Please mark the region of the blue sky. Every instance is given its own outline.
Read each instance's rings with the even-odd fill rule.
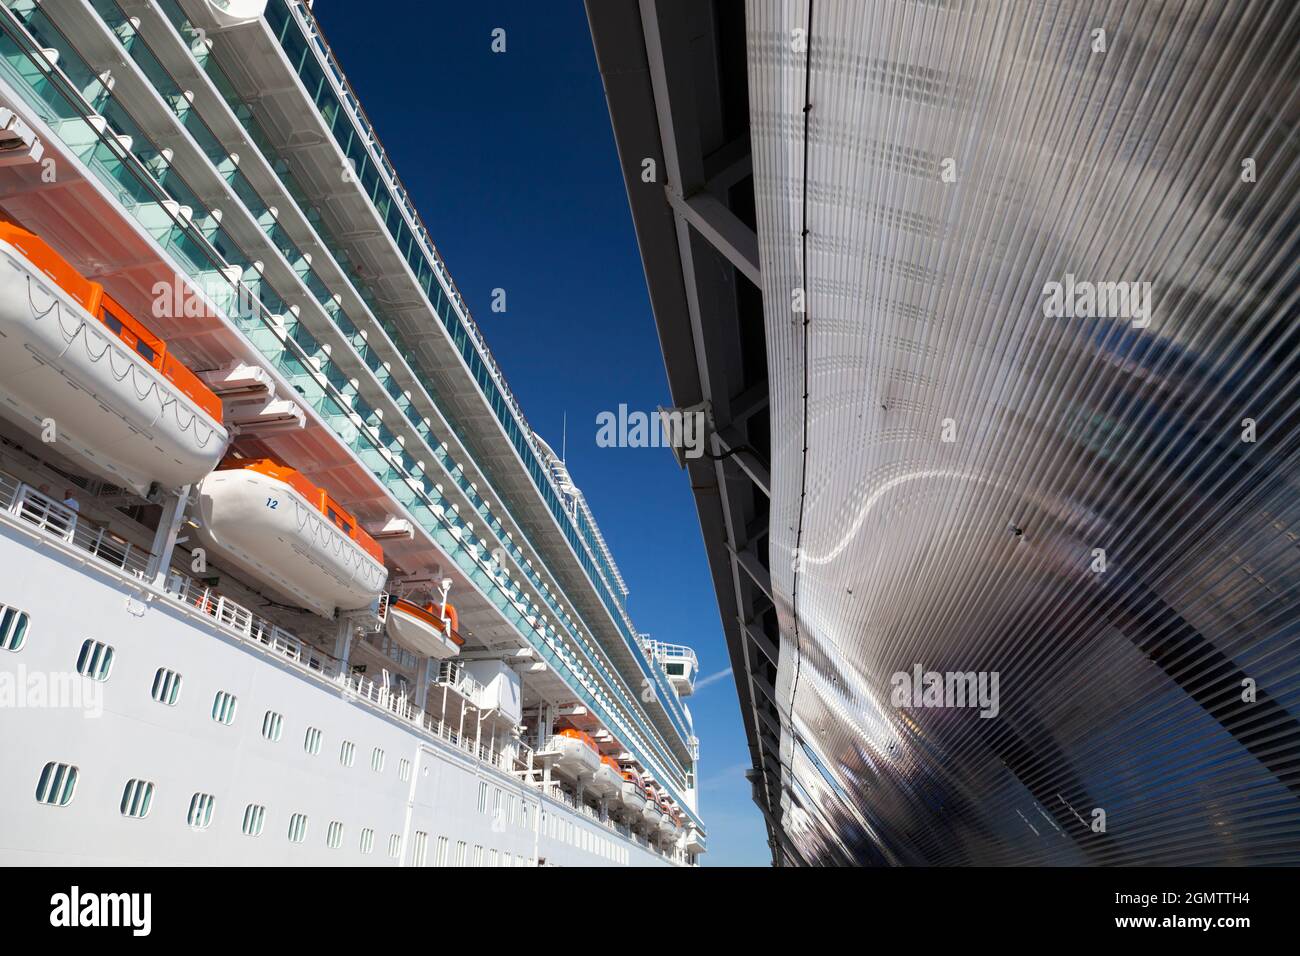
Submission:
[[[766,865],[769,861],[764,830],[744,775],[749,759],[700,530],[686,476],[666,449],[599,448],[595,442],[597,413],[619,408],[648,411],[671,403],[664,368],[583,5],[579,0],[456,4],[385,0],[381,16],[406,28],[377,30],[373,5],[323,2],[315,9],[327,35],[535,430],[559,451],[567,412],[567,460],[572,476],[585,493],[630,589],[629,607],[638,628],[662,640],[693,645],[700,656],[702,683],[689,704],[701,742],[701,811],[709,830],[708,865]],[[491,52],[492,30],[506,30],[506,53]],[[507,312],[490,309],[494,288],[505,289]]]

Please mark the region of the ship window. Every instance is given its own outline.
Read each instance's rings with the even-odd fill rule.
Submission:
[[[215,696],[212,711],[212,719],[225,725],[232,725],[235,718],[237,701],[235,696],[220,690]]]
[[[486,814],[488,785],[486,782],[480,781],[478,787],[478,811]]]
[[[321,749],[322,733],[319,729],[315,728],[309,727],[306,732],[304,743],[304,748],[309,754],[318,755]]]
[[[343,823],[339,821],[331,821],[327,829],[327,845],[331,848],[340,848],[342,844],[343,834]]]
[[[78,767],[62,763],[50,762],[43,767],[35,793],[38,802],[52,806],[66,807],[73,798],[79,774]]]
[[[143,818],[147,816],[150,810],[155,787],[155,783],[138,779],[131,779],[126,783],[120,805],[121,815],[136,818]]]
[[[495,869],[498,865],[498,850],[492,847],[488,852],[488,866]]]
[[[355,755],[355,743],[348,741],[343,741],[341,746],[340,755],[340,761],[343,766],[348,767],[353,766]]]
[[[115,652],[113,648],[101,642],[88,639],[83,643],[77,662],[77,671],[82,675],[101,682],[108,679],[111,669]]]
[[[369,854],[373,852],[374,836],[374,830],[371,828],[363,828],[361,832],[360,843],[360,852],[363,854]]]
[[[123,331],[123,324],[107,310],[101,309],[100,315],[104,324],[116,335],[121,336]]]
[[[403,781],[408,781],[410,778],[411,765],[409,761],[404,758],[399,761],[399,779]]]
[[[416,867],[423,867],[427,865],[427,848],[428,836],[426,832],[420,831],[416,831],[414,835],[412,858],[412,865]]]
[[[383,750],[379,748],[374,748],[372,752],[372,763],[371,761],[372,770],[376,772],[382,772],[384,768],[385,758],[385,754]]]
[[[190,827],[201,830],[207,828],[211,822],[215,800],[213,795],[197,791],[192,797],[187,816],[187,822]]]
[[[156,358],[156,352],[142,340],[137,340],[136,349],[146,360],[152,364]]]
[[[262,729],[262,735],[270,741],[277,742],[281,739],[283,726],[283,719],[282,715],[273,711],[267,711],[264,717]]]
[[[456,845],[456,850],[455,854],[454,865],[461,868],[465,865],[467,844],[466,841],[458,841]]]
[[[0,649],[16,652],[24,646],[29,622],[29,614],[11,607],[0,605]]]
[[[288,830],[288,839],[294,843],[302,843],[306,836],[308,825],[308,819],[306,815],[301,813],[294,813],[291,818]]]
[[[254,837],[260,836],[263,830],[266,809],[265,805],[249,804],[246,808],[242,825],[242,832],[246,835]]]
[[[685,665],[681,663],[670,663],[665,665],[666,673],[670,676],[683,676],[685,672]]]
[[[177,673],[165,668],[159,668],[156,672],[151,691],[151,695],[155,701],[172,707],[177,703],[181,689],[182,677]]]
[[[393,859],[397,859],[400,855],[401,843],[401,839],[399,834],[394,833],[390,835],[388,847],[388,856]]]
[[[481,868],[483,864],[483,851],[484,849],[482,845],[475,845],[472,866],[477,868]]]

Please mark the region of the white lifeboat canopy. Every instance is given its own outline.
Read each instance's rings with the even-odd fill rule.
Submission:
[[[323,491],[291,468],[269,459],[237,459],[228,461],[199,484],[196,514],[199,540],[214,553],[251,577],[251,583],[329,618],[338,610],[355,610],[376,602],[388,577],[381,548],[360,528],[356,520]]]
[[[464,642],[458,632],[456,612],[452,605],[435,603],[423,606],[404,599],[391,599],[388,604],[386,614],[386,627],[389,634],[399,643],[420,655],[440,660],[457,656]]]
[[[170,489],[197,482],[220,462],[230,437],[222,422],[222,403],[198,377],[168,352],[166,343],[135,319],[98,284],[85,279],[41,239],[14,222],[0,222],[0,410],[24,429],[54,444],[55,449],[94,474],[143,495],[155,481]]]

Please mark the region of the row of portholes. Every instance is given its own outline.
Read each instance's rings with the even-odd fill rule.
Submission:
[[[49,762],[44,767],[38,780],[35,795],[38,802],[51,807],[65,807],[72,803],[80,777],[79,767],[65,763]],[[143,819],[149,816],[154,805],[157,788],[155,782],[133,777],[125,784],[119,807],[122,816],[135,819]],[[202,831],[209,829],[213,821],[216,803],[215,795],[196,791],[190,798],[185,817],[186,825],[193,830]],[[240,831],[249,838],[263,835],[268,809],[265,805],[251,803],[245,807]],[[287,832],[289,842],[298,844],[305,843],[309,830],[309,817],[303,813],[293,813],[289,818]],[[343,846],[345,828],[342,821],[331,821],[326,828],[326,845],[333,850]],[[374,851],[374,829],[366,827],[361,830],[358,850],[365,855]],[[388,855],[395,860],[400,854],[401,836],[394,833],[389,836]]]
[[[80,675],[102,683],[110,678],[116,655],[115,647],[100,641],[86,638],[81,647],[76,662],[76,670]],[[28,613],[6,605],[0,605],[0,649],[16,652],[25,647],[30,621]],[[150,692],[153,700],[168,706],[175,706],[179,703],[183,682],[182,674],[161,666],[156,670]],[[239,698],[225,691],[215,693],[211,714],[214,721],[227,726],[234,725]],[[264,713],[262,736],[273,743],[282,739],[284,720],[283,714],[269,710]],[[324,733],[316,727],[307,727],[304,739],[304,750],[311,755],[320,755]],[[356,747],[353,742],[344,740],[340,747],[340,763],[346,767],[354,766]],[[371,770],[382,774],[386,764],[386,754],[382,748],[374,747],[371,756]],[[407,759],[399,761],[399,779],[409,781],[411,765]]]

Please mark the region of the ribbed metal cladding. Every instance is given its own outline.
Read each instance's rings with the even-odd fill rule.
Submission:
[[[782,823],[803,862],[919,864],[1268,864],[1300,862],[1300,681],[1297,526],[1300,167],[1300,5],[1290,2],[749,0],[747,25],[754,164],[772,406],[771,568],[781,622]],[[896,688],[920,670],[998,675],[997,716],[969,707],[896,704]],[[1074,307],[1054,315],[1051,282]]]

